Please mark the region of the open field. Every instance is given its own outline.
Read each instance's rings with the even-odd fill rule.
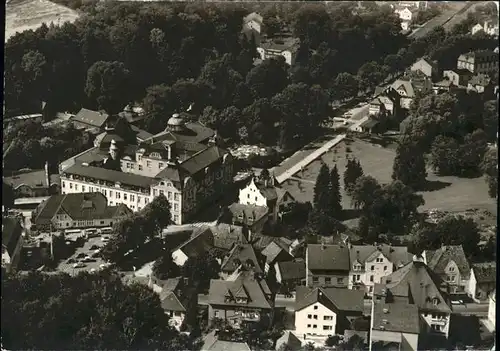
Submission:
[[[447,30],[451,28],[445,25],[450,22],[458,23],[463,19],[459,19],[458,22],[455,22],[455,16],[460,16],[460,11],[466,7],[471,6],[465,2],[459,1],[461,2],[447,2],[447,8],[442,11],[441,15],[435,17],[429,21],[422,27],[412,33],[409,37],[416,38],[421,38],[425,36],[429,33],[435,28],[440,26],[444,26]]]
[[[460,13],[455,16],[443,26],[446,31],[451,30],[454,26],[467,18],[467,13],[475,11],[476,7],[479,6],[483,6],[489,2],[480,1],[476,1],[478,2],[473,2],[470,7],[468,7],[465,11]]]
[[[426,203],[419,210],[438,209],[442,211],[455,212],[460,212],[473,208],[487,210],[496,216],[496,201],[487,196],[487,185],[482,177],[471,179],[452,177],[439,177],[429,172],[427,179],[432,190],[421,192]],[[350,199],[344,192],[342,180],[346,165],[346,155],[357,158],[360,162],[366,175],[372,176],[382,183],[391,183],[392,168],[395,152],[392,148],[386,148],[356,139],[348,145],[345,141],[339,144],[320,158],[331,168],[336,163],[341,179],[342,202],[345,209],[352,209]],[[318,158],[282,185],[286,189],[300,202],[312,201],[314,184],[322,162]],[[347,149],[352,150],[347,153]]]
[[[48,25],[53,22],[55,24],[61,24],[65,22],[74,22],[79,16],[77,12],[65,7],[51,2],[47,0],[11,0],[6,6],[6,17],[5,42],[7,42],[9,38],[13,36],[18,32],[22,32],[26,30],[34,30],[41,26],[43,22]]]

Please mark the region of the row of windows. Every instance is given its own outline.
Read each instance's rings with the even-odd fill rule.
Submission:
[[[330,277],[325,277],[324,280],[325,280],[325,284],[330,284],[332,282],[332,278]],[[340,277],[337,277],[337,284],[343,284],[344,282],[344,278]],[[313,284],[314,283],[319,283],[319,277],[312,277]]]
[[[333,330],[333,327],[328,325],[324,325],[323,328],[323,330]],[[317,329],[317,325],[315,325],[315,324],[311,326],[311,324],[307,324],[307,328]]]
[[[357,271],[362,269],[361,265],[354,265],[353,268],[354,271]],[[375,270],[375,266],[373,265],[371,265],[370,270],[373,271]],[[384,266],[383,269],[385,272],[388,268],[388,266]],[[382,257],[381,259],[380,257],[380,261],[378,261],[379,259],[377,258],[377,262],[384,262],[383,261]]]
[[[179,201],[180,197],[180,193],[173,193],[170,191],[168,191],[167,194],[167,198],[168,200],[172,200],[172,194],[173,196],[173,200],[175,201]],[[165,194],[164,190],[153,189],[153,196],[155,197],[159,195],[165,195]]]
[[[103,189],[101,189],[102,194],[108,198],[108,199],[112,199],[114,197],[119,200],[121,199],[123,195],[123,200],[127,201],[136,202],[136,195],[123,192],[123,194],[121,192]],[[99,192],[99,188],[90,186],[88,188],[84,185],[81,185],[81,192],[95,192]],[[69,189],[79,191],[80,187],[78,183],[73,184],[72,182],[68,182],[69,184]],[[137,203],[140,204],[142,200],[142,197],[137,195]],[[145,204],[149,203],[149,198],[144,196],[144,202]],[[64,188],[67,186],[63,180],[62,187]]]
[[[319,318],[317,317],[319,316],[315,315],[308,314],[308,319],[313,319],[317,320]],[[329,321],[333,320],[333,316],[325,316],[324,315],[323,320],[328,321]],[[316,307],[313,309],[317,309],[317,306],[313,306]]]

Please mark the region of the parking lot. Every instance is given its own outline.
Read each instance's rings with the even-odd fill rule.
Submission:
[[[93,272],[101,269],[105,267],[106,263],[99,255],[99,252],[105,244],[101,236],[90,238],[84,243],[83,247],[78,247],[72,256],[64,260],[58,265],[57,270],[63,272],[73,275],[75,275],[83,271]]]

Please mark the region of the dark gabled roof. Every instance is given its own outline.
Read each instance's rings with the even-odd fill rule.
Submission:
[[[98,128],[102,128],[105,124],[109,117],[106,113],[102,113],[97,111],[90,110],[83,108],[72,118],[72,121],[77,122],[84,123],[90,126]]]
[[[206,252],[213,247],[212,232],[208,226],[204,226],[202,227],[196,228],[189,239],[174,250],[181,250],[186,256],[190,257],[194,257],[199,256]]]
[[[186,308],[180,300],[173,291],[171,291],[167,293],[160,297],[161,303],[161,307],[166,311],[171,311],[186,312]]]
[[[393,296],[407,299],[408,303],[415,304],[418,308],[424,310],[451,313],[451,306],[448,294],[445,290],[447,286],[440,277],[430,270],[426,263],[413,261],[388,276],[382,278],[382,283],[385,283],[387,288]],[[433,304],[433,299],[438,299],[437,306]]]
[[[254,247],[258,250],[264,250],[267,246],[273,242],[274,242],[284,249],[284,250],[288,251],[293,241],[285,237],[280,237],[264,235],[255,233],[256,234],[252,234],[252,238],[251,242]]]
[[[234,280],[217,280],[211,279],[208,297],[208,304],[213,305],[219,305],[239,307],[244,309],[247,308],[272,309],[271,302],[265,294],[269,294],[267,285],[264,280],[257,279],[254,273],[250,271],[241,274]],[[226,298],[231,291],[238,291],[243,286],[248,296],[248,303],[237,303],[233,300]]]
[[[346,246],[340,245],[309,244],[307,247],[308,270],[327,270],[350,271],[349,250]]]
[[[151,137],[152,135],[152,134],[135,126],[131,125],[131,129],[136,133],[136,138],[141,141],[143,141]]]
[[[195,154],[180,165],[180,168],[187,172],[187,174],[192,175],[197,173],[203,170],[211,165],[216,161],[222,159],[227,152],[217,146],[211,146]]]
[[[6,176],[3,178],[6,183],[10,185],[15,189],[23,184],[32,188],[48,188],[46,181],[46,177],[45,170],[33,170],[26,172],[17,172],[9,176]],[[59,174],[50,174],[50,183],[60,185],[60,179]]]
[[[3,217],[2,228],[2,246],[8,251],[9,255],[13,255],[16,247],[22,235],[22,228],[21,224],[17,218],[11,217]]]
[[[244,232],[243,227],[229,224],[220,223],[215,226],[211,227],[210,228],[214,236],[214,247],[221,249],[227,250],[231,250],[236,244],[248,244],[248,241],[246,237]]]
[[[495,282],[496,280],[496,262],[489,262],[485,263],[482,263],[472,264],[472,268],[474,272],[474,275],[476,279],[477,283],[488,283]]]
[[[108,206],[106,197],[97,191],[92,193],[75,193],[58,195],[54,195],[39,205],[34,223],[37,225],[45,225],[49,224],[54,216],[61,210],[74,220],[108,219],[113,218],[131,213],[127,206],[121,204],[117,206]]]
[[[353,290],[342,288],[313,288],[302,286],[298,286],[296,292],[296,302],[295,311],[298,311],[315,303],[318,302],[333,311],[339,311],[362,313],[364,309],[364,292],[360,290]]]
[[[295,334],[290,331],[285,331],[283,335],[276,341],[276,350],[279,350],[281,345],[286,345],[286,349],[292,351],[297,351],[301,349],[302,342],[300,340]]]
[[[375,303],[373,313],[373,329],[376,330],[393,331],[391,332],[406,333],[419,334],[420,330],[419,322],[420,318],[418,309],[416,305],[401,303],[386,304],[381,302],[379,303]]]
[[[78,164],[75,164],[63,170],[62,173],[72,174],[106,181],[111,182],[118,182],[122,184],[127,185],[139,187],[149,189],[150,185],[155,181],[155,178],[148,177],[119,171],[111,170],[99,167],[90,166],[86,166]]]
[[[267,215],[269,210],[268,207],[262,206],[241,204],[239,203],[232,203],[228,208],[232,215],[233,219],[238,219],[242,221],[245,221],[251,218],[253,220],[248,222],[249,226],[253,223],[257,222]]]
[[[284,262],[279,262],[277,263],[280,274],[283,281],[290,280],[298,279],[302,279],[306,277],[306,266],[304,261],[286,261]]]
[[[293,256],[290,255],[287,250],[286,250],[280,245],[275,241],[273,241],[262,251],[262,255],[266,257],[266,262],[272,264],[273,264],[278,261],[282,262],[283,261],[289,261],[293,260]]]
[[[203,345],[201,349],[203,351],[249,351],[251,350],[247,343],[241,342],[227,341],[219,340],[215,334],[217,332],[213,331],[207,335],[203,340]]]
[[[370,261],[374,259],[381,253],[391,262],[397,267],[403,266],[412,261],[412,257],[413,255],[408,252],[407,247],[403,246],[393,246],[385,244],[374,246],[376,245],[352,245],[349,250],[350,252],[350,260],[352,267],[357,260],[361,265],[364,265],[366,261]]]
[[[281,52],[287,50],[293,51],[299,48],[300,41],[298,38],[286,37],[283,38],[275,38],[271,39],[261,42],[260,46],[265,50],[273,50]]]
[[[261,24],[263,23],[263,17],[259,14],[256,12],[252,12],[243,18],[243,21],[245,24],[251,21],[255,21]]]
[[[412,82],[405,80],[398,79],[390,86],[397,91],[400,87],[404,87],[402,88],[406,91],[406,95],[405,97],[411,98],[415,97],[415,91]]]
[[[437,250],[433,250],[425,251],[426,258],[427,264],[434,272],[440,275],[445,273],[445,269],[450,262],[450,261],[454,261],[457,266],[462,277],[462,279],[469,279],[470,271],[470,266],[464,252],[462,245],[457,245],[453,246],[443,246]]]
[[[248,260],[252,261],[253,265],[253,270],[258,273],[262,273],[261,263],[257,256],[255,250],[251,244],[237,244],[230,252],[221,265],[221,271],[228,272],[232,272],[236,271],[238,267],[242,264],[246,264]],[[239,262],[235,261],[239,259]]]

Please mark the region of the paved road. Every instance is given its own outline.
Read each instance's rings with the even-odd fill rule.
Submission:
[[[346,136],[345,134],[340,134],[333,139],[328,141],[319,148],[315,150],[304,158],[283,172],[276,176],[278,183],[282,183],[291,177],[330,149],[342,141]]]

